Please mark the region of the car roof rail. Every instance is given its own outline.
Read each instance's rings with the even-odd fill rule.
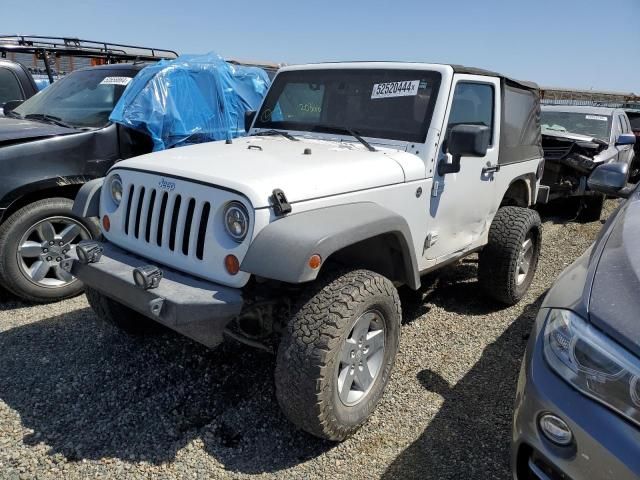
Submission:
[[[54,80],[49,58],[51,55],[58,56],[81,57],[95,59],[100,64],[109,64],[127,62],[135,62],[156,61],[164,59],[174,59],[178,57],[178,53],[172,50],[137,46],[132,45],[85,40],[72,37],[59,37],[32,35],[0,35],[0,58],[6,58],[8,53],[19,53],[34,54],[39,59],[43,60],[47,74],[52,84]]]
[[[172,50],[137,46],[131,45],[79,39],[72,37],[55,37],[31,35],[0,35],[0,52],[4,53],[8,52],[40,54],[44,52],[73,56],[103,59],[107,63],[116,63],[124,61],[156,61],[162,59],[173,59],[178,57],[178,53]]]

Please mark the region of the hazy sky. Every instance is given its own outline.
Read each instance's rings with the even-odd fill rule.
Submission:
[[[536,81],[542,85],[640,92],[640,0],[418,0],[380,1],[376,0],[310,1],[303,0],[224,2],[205,0],[74,0],[19,0],[0,0],[0,18],[4,33],[47,34],[168,48],[184,53],[215,51],[226,57],[292,63],[338,60],[404,60],[455,63],[492,69],[518,78]]]

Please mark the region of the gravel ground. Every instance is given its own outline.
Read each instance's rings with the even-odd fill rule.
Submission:
[[[515,307],[502,309],[483,297],[476,283],[476,259],[470,258],[431,277],[428,287],[418,293],[402,291],[404,317],[400,352],[390,384],[374,416],[354,437],[339,445],[321,441],[293,429],[277,408],[272,381],[274,359],[268,354],[229,344],[213,352],[171,333],[139,340],[99,326],[83,297],[47,306],[33,306],[14,301],[5,293],[0,299],[0,478],[390,478],[509,478],[510,428],[517,373],[530,328],[543,294],[561,271],[587,248],[601,227],[601,222],[579,224],[562,215],[545,218],[542,257],[534,283],[525,299]],[[605,216],[615,208],[615,201],[607,201]]]

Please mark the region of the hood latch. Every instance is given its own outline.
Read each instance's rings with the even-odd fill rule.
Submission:
[[[292,207],[289,203],[284,192],[280,189],[274,189],[270,198],[273,206],[274,212],[277,216],[284,216],[292,211]]]

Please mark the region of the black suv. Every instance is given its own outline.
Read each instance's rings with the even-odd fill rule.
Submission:
[[[30,72],[25,66],[18,62],[4,59],[0,59],[0,109],[9,101],[24,100],[34,95],[38,92],[38,88],[34,79]],[[0,116],[2,116],[2,112],[0,110]]]
[[[127,63],[85,68],[70,73],[35,96],[28,99],[0,118],[0,235],[0,283],[8,290],[26,300],[42,302],[69,297],[80,293],[82,285],[58,267],[58,263],[77,242],[98,235],[97,226],[72,214],[73,199],[82,184],[89,180],[102,176],[115,161],[150,152],[152,148],[151,140],[144,135],[110,122],[109,117],[129,81],[147,64],[143,63]]]

